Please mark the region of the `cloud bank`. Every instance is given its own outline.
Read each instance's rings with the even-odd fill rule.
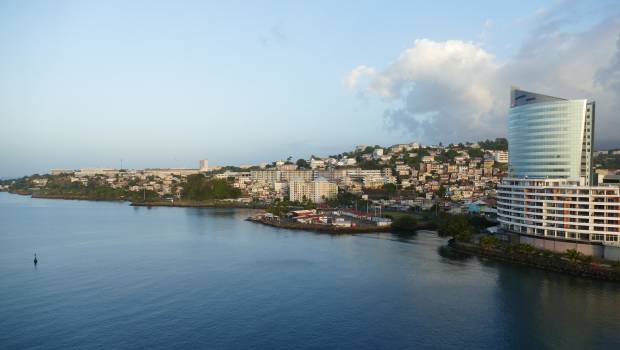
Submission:
[[[366,96],[375,96],[386,101],[391,107],[383,113],[387,128],[401,131],[426,142],[452,142],[481,139],[505,135],[510,86],[515,85],[524,89],[566,98],[589,98],[597,101],[597,117],[596,138],[600,147],[620,146],[620,61],[620,15],[612,16],[581,31],[564,30],[565,17],[554,17],[544,13],[539,15],[536,25],[515,56],[503,61],[477,43],[458,40],[439,42],[427,39],[419,39],[383,69],[362,65],[353,69],[344,80],[346,86]]]

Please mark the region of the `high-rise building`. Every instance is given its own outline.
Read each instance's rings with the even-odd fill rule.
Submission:
[[[512,87],[511,92],[511,102],[508,120],[508,134],[510,159],[509,174],[513,176],[533,178],[557,178],[578,181],[583,180],[592,185],[592,145],[594,137],[594,127],[595,103],[585,99],[569,100],[525,91]]]
[[[206,172],[209,171],[208,160],[206,159],[202,159],[204,160],[200,160],[200,166],[199,170],[202,172]]]
[[[511,102],[508,120],[509,162],[509,175],[503,179],[498,189],[497,204],[499,222],[504,230],[520,234],[524,242],[559,251],[576,248],[587,254],[603,256],[610,250],[605,246],[620,246],[620,186],[593,186],[592,149],[594,134],[595,102],[586,100],[568,100],[511,88]]]

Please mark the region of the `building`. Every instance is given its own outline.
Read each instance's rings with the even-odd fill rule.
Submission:
[[[310,168],[313,169],[321,168],[325,168],[325,161],[321,159],[317,159],[313,157],[310,160]]]
[[[68,169],[51,169],[50,172],[50,174],[56,176],[56,175],[60,175],[73,174],[74,172],[74,170]]]
[[[508,152],[499,150],[493,152],[493,158],[495,162],[504,164],[509,162]]]
[[[497,203],[498,219],[502,228],[509,232],[518,233],[522,242],[557,251],[576,249],[583,253],[618,260],[620,256],[620,186],[611,184],[598,186],[592,186],[593,173],[591,167],[594,118],[595,118],[594,102],[585,100],[569,100],[528,92],[512,88],[508,135],[510,159],[508,176],[503,178],[498,188]]]
[[[567,179],[574,181],[585,179],[588,184],[592,184],[593,180],[592,169],[592,142],[594,138],[594,125],[595,103],[584,99],[570,100],[538,94],[511,88],[511,103],[508,120],[508,133],[510,158],[509,169],[509,174],[520,177],[549,178]]]
[[[208,160],[209,159],[202,159],[204,160],[200,160],[199,165],[199,171],[202,172],[207,172],[209,171]]]
[[[322,178],[312,181],[293,181],[289,183],[289,200],[301,202],[308,200],[314,203],[322,203],[329,199],[335,198],[338,193],[338,185],[330,182]]]
[[[384,150],[381,148],[377,148],[373,150],[373,154],[372,155],[374,159],[376,159],[381,158],[384,154]]]

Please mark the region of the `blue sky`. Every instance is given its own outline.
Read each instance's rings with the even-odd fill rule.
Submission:
[[[475,140],[506,135],[500,109],[459,104],[463,102],[434,98],[458,92],[462,85],[454,86],[434,73],[421,80],[419,72],[397,83],[409,92],[383,95],[367,87],[401,73],[399,61],[408,48],[416,61],[424,50],[420,38],[436,44],[429,50],[448,50],[440,44],[456,40],[457,60],[478,50],[492,57],[457,76],[477,78],[480,69],[493,76],[524,76],[515,73],[527,68],[522,48],[558,33],[578,40],[596,30],[607,30],[609,39],[596,45],[607,55],[595,72],[583,72],[584,80],[600,71],[619,73],[613,64],[616,51],[613,41],[617,23],[617,3],[611,2],[471,1],[335,2],[197,1],[1,1],[0,12],[0,178],[58,169],[103,166],[118,167],[121,157],[126,167],[196,166],[199,159],[208,158],[212,164],[256,163],[282,158],[332,154],[351,149],[356,144],[391,144],[416,140],[427,143]],[[411,115],[421,111],[407,104],[420,103],[420,97],[438,104],[421,109],[447,122],[427,125],[390,117],[404,110]],[[468,117],[479,114],[476,120],[500,121],[491,128],[439,131],[454,117],[469,125]],[[562,89],[566,85],[584,86],[581,81],[565,83],[562,72],[555,80],[531,86],[569,93],[589,93],[598,100],[597,90],[578,91]],[[502,91],[497,96],[508,95],[508,84],[490,77],[476,82],[485,89]],[[374,73],[353,85],[345,82],[358,66],[371,67]],[[602,118],[603,125],[618,123],[618,118]],[[602,134],[606,143],[613,142],[613,135]],[[501,106],[500,96],[489,103]],[[517,82],[526,89],[531,81]]]

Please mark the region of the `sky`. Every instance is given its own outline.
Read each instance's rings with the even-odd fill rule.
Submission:
[[[473,141],[505,136],[510,85],[564,98],[587,98],[597,100],[596,148],[620,148],[620,1],[342,1],[33,1],[1,0],[0,5],[0,178],[48,172],[50,168],[119,167],[122,158],[124,168],[167,167],[197,167],[200,159],[207,158],[212,165],[254,164],[292,157],[324,156],[350,150],[357,144],[386,145],[415,141],[427,144]]]

